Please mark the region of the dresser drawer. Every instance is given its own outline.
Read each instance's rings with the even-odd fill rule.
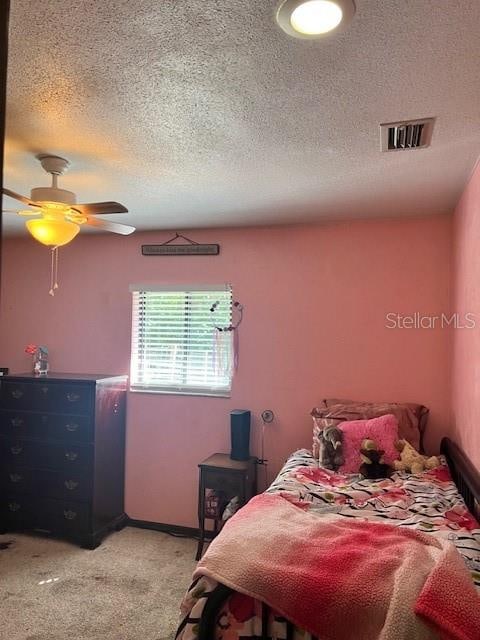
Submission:
[[[42,394],[48,396],[48,408],[53,412],[81,415],[90,415],[92,411],[94,403],[94,395],[93,388],[88,385],[49,384],[51,385],[38,385],[38,402],[42,402]],[[47,387],[47,392],[44,391]]]
[[[89,417],[76,415],[52,415],[48,416],[50,438],[72,442],[77,441],[88,442],[93,440],[94,432],[92,420]]]
[[[23,383],[3,380],[0,385],[0,407],[7,409],[22,409],[33,407],[33,393],[34,391],[33,384],[27,382]]]
[[[91,500],[92,490],[92,478],[90,473],[64,470],[59,471],[39,470],[18,466],[0,468],[0,490],[2,495],[27,495],[40,498],[51,498],[67,500],[73,500],[82,502]]]
[[[0,520],[8,527],[21,529],[22,528],[30,528],[34,526],[35,517],[34,508],[35,502],[31,497],[15,495],[9,496],[0,496]]]
[[[50,417],[46,414],[39,414],[22,411],[14,411],[0,410],[0,434],[10,437],[17,438],[30,438],[45,439],[49,437],[50,423]]]
[[[62,384],[39,380],[30,382],[18,382],[5,380],[0,383],[0,407],[9,410],[27,410],[43,412],[53,412],[83,415],[91,415],[94,403],[94,389],[88,384]]]
[[[21,495],[25,494],[30,495],[34,492],[35,485],[34,478],[34,473],[31,469],[19,466],[13,466],[7,467],[2,465],[0,468],[0,490],[2,495],[8,495],[12,494]]]
[[[12,438],[0,438],[0,460],[1,466],[27,466],[34,461],[38,449],[38,445],[31,441],[24,441],[20,439]]]
[[[86,445],[66,444],[57,448],[55,459],[64,471],[69,474],[81,472],[91,473],[93,469],[93,456],[94,454],[92,445]]]
[[[32,409],[38,411],[50,411],[58,413],[65,413],[85,415],[90,415],[93,407],[94,399],[94,392],[92,387],[88,385],[82,384],[75,385],[54,383],[46,381],[43,382],[39,381],[31,385],[34,387],[32,394]]]
[[[14,495],[0,498],[0,516],[7,528],[18,529],[38,529],[59,534],[64,534],[70,537],[76,537],[88,531],[90,524],[90,506],[85,503],[63,500],[45,499],[35,500],[28,497]]]
[[[90,527],[90,506],[85,503],[63,500],[44,499],[38,501],[34,518],[36,527],[39,528],[49,530],[55,533],[64,534],[68,537],[78,537],[79,535],[88,531]]]
[[[29,412],[0,410],[0,434],[16,438],[33,438],[43,440],[47,439],[88,442],[93,440],[93,425],[90,417],[73,415],[38,413]]]
[[[91,501],[92,481],[91,474],[84,474],[76,472],[70,473],[64,470],[60,471],[34,471],[33,473],[37,488],[36,492],[39,497],[79,501]]]
[[[74,444],[41,443],[33,441],[9,438],[0,438],[0,459],[2,466],[23,466],[38,469],[64,470],[69,473],[79,470],[91,470],[93,466],[93,446]]]

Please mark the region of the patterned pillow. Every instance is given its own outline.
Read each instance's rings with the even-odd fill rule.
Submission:
[[[394,460],[399,458],[399,453],[394,444],[398,439],[398,421],[394,415],[389,414],[368,420],[361,420],[347,421],[343,422],[339,425],[339,429],[343,432],[343,446],[344,464],[339,467],[338,472],[346,474],[354,473],[358,473],[362,462],[360,451],[363,440],[367,438],[374,440],[377,444],[379,449],[384,450],[384,462],[387,464],[392,464]]]
[[[406,440],[415,447],[417,451],[423,452],[423,436],[429,412],[428,408],[420,404],[408,403],[384,403],[362,402],[332,398],[324,400],[320,406],[312,410],[311,414],[314,419],[314,426],[316,418],[329,418],[341,421],[349,421],[361,419],[369,419],[392,413],[397,419],[399,427],[399,437]]]

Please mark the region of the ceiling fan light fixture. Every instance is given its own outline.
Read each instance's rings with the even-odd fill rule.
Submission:
[[[41,219],[28,220],[25,224],[29,232],[35,240],[47,246],[53,247],[57,247],[65,245],[72,241],[80,231],[80,227],[76,224],[62,219],[50,219],[42,217]]]
[[[297,38],[314,39],[330,34],[333,30],[337,32],[344,29],[350,21],[355,13],[355,5],[353,0],[283,0],[278,9],[276,18],[279,25],[287,34]]]

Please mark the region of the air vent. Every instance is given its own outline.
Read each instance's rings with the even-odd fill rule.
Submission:
[[[410,150],[428,147],[431,140],[434,122],[434,118],[427,118],[427,119],[381,124],[381,147],[382,151],[389,151]]]

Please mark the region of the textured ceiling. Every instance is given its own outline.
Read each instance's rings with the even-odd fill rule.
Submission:
[[[70,158],[73,166],[59,186],[76,191],[80,201],[117,199],[129,208],[129,214],[112,218],[147,229],[296,222],[321,219],[451,213],[480,150],[479,0],[357,0],[357,13],[346,32],[313,42],[289,38],[274,23],[276,0],[89,0],[73,3],[62,0],[12,0],[9,70],[5,185],[22,193],[49,182],[33,154],[48,151]],[[382,154],[379,150],[379,123],[428,116],[437,118],[430,149]],[[23,221],[13,216],[4,216],[6,231],[20,229]]]

